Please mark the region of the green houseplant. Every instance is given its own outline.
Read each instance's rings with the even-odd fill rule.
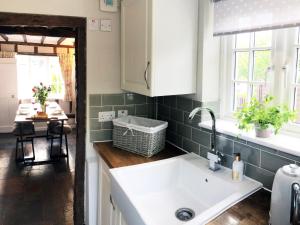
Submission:
[[[51,86],[48,86],[48,87],[42,84],[44,83],[40,82],[41,83],[37,86],[35,86],[32,88],[33,94],[33,96],[38,103],[40,103],[42,111],[42,112],[46,112],[46,105],[45,105],[48,95],[51,91]]]
[[[266,96],[264,100],[260,102],[256,98],[252,98],[250,102],[246,104],[235,113],[235,115],[238,121],[238,125],[239,129],[248,131],[254,127],[255,127],[256,135],[258,137],[269,137],[274,131],[276,135],[281,127],[286,123],[290,121],[295,119],[296,115],[295,111],[290,111],[287,106],[283,106],[277,105],[279,106],[270,105],[274,98],[271,96]]]

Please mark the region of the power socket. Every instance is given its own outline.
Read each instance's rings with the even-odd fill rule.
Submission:
[[[118,118],[123,117],[128,115],[128,110],[118,110]]]
[[[115,111],[107,111],[103,112],[99,112],[98,117],[98,121],[100,122],[104,122],[113,121],[111,120],[115,119]]]

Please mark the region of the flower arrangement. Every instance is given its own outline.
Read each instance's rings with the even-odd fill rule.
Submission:
[[[270,96],[266,96],[264,100],[260,102],[256,98],[252,98],[250,102],[237,111],[235,115],[238,121],[238,125],[239,129],[249,131],[254,125],[256,132],[257,137],[266,137],[270,136],[271,128],[274,129],[275,134],[277,134],[281,127],[286,123],[295,119],[296,113],[295,111],[290,111],[287,106],[281,106],[279,105],[275,106],[271,105],[272,100],[273,102],[274,97]],[[266,132],[268,129],[270,132]]]
[[[48,87],[42,84],[44,83],[40,82],[41,83],[37,86],[34,86],[32,89],[33,93],[33,97],[35,98],[37,102],[39,102],[42,108],[45,107],[45,103],[47,99],[48,95],[51,91],[51,86],[48,86]]]

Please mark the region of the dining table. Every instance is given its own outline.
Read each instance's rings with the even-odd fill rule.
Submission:
[[[52,122],[59,122],[59,127],[60,132],[58,134],[60,153],[54,157],[49,158],[44,160],[37,160],[32,157],[27,157],[23,154],[22,158],[18,160],[26,165],[37,165],[53,163],[57,162],[61,158],[65,158],[69,156],[62,152],[62,143],[64,132],[63,127],[64,129],[64,122],[68,120],[68,118],[58,103],[54,101],[55,102],[50,102],[46,103],[46,114],[41,115],[39,112],[41,112],[41,107],[39,103],[29,104],[19,104],[16,114],[14,122],[19,128],[19,133],[18,135],[20,139],[21,143],[21,147],[23,152],[23,142],[25,135],[23,132],[23,127],[25,123],[31,122],[35,124],[38,123],[46,123],[48,124]],[[49,137],[48,130],[47,133],[41,133],[37,134],[34,132],[33,138],[44,138],[48,139]]]

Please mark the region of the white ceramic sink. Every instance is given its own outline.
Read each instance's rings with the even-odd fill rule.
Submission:
[[[246,177],[242,182],[234,182],[231,178],[231,170],[222,167],[221,170],[214,172],[208,169],[208,160],[200,157],[192,153],[164,160],[132,166],[119,168],[110,170],[112,179],[112,196],[114,200],[119,207],[128,225],[176,225],[180,224],[195,225],[200,225],[205,224],[230,207],[253,193],[262,187],[262,184]],[[195,212],[195,218],[186,222],[179,221],[175,216],[175,211],[180,208],[192,208]]]

